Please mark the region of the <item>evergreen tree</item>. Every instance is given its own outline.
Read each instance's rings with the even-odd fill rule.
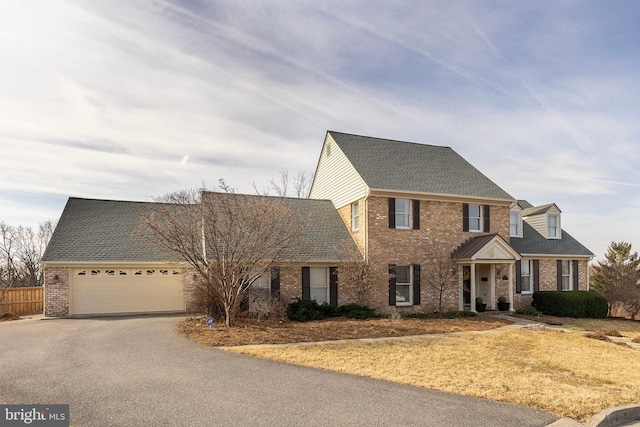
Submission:
[[[640,313],[640,288],[639,284],[640,276],[638,269],[640,266],[640,259],[637,252],[632,252],[632,244],[625,242],[612,242],[610,245],[603,261],[599,261],[599,265],[594,266],[591,276],[591,289],[598,291],[608,300],[611,307],[620,307],[628,313],[634,318]]]

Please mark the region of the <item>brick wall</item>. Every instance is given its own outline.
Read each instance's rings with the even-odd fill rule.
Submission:
[[[374,269],[376,279],[372,295],[372,305],[380,311],[385,312],[392,310],[388,303],[388,264],[406,265],[417,264],[421,265],[421,302],[420,306],[398,307],[399,310],[409,312],[418,311],[425,312],[437,310],[439,301],[439,291],[429,287],[425,278],[430,267],[439,259],[447,259],[453,250],[471,237],[479,233],[463,232],[462,203],[421,200],[420,207],[420,230],[393,229],[388,227],[388,199],[384,197],[369,197],[368,202],[366,223],[369,242],[369,259]],[[509,206],[490,206],[490,232],[499,234],[509,243]],[[458,277],[455,275],[443,295],[443,310],[457,310],[459,306],[459,294]],[[508,294],[508,282],[501,279],[497,281],[496,296]],[[508,271],[508,266],[502,266],[502,271]]]
[[[44,274],[44,312],[45,316],[54,317],[61,317],[69,315],[69,283],[70,269],[66,267],[45,267]]]
[[[557,291],[557,259],[539,259],[539,290],[544,291]],[[579,290],[587,290],[588,270],[588,260],[579,260],[578,265],[578,276]],[[531,303],[533,299],[531,294],[514,294],[514,309],[532,309]]]

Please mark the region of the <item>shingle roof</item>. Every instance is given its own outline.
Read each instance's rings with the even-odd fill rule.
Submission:
[[[545,213],[552,207],[556,205],[553,203],[543,205],[539,206],[532,206],[525,208],[522,212],[522,216],[524,217],[542,214],[543,213]]]
[[[301,239],[302,252],[295,254],[297,259],[310,261],[317,260],[343,260],[348,253],[357,254],[358,250],[351,236],[334,205],[330,200],[325,200],[290,198],[286,198],[285,201],[291,209],[299,212],[303,218],[309,218]]]
[[[160,207],[159,203],[119,201],[69,198],[53,235],[43,257],[43,262],[175,262],[181,260],[174,253],[151,244],[142,238],[134,235],[143,214]],[[339,260],[345,257],[344,250],[357,251],[355,245],[339,215],[330,200],[295,199],[289,198],[284,200],[290,208],[309,220],[301,238],[300,260],[319,261]]]
[[[449,147],[436,146],[377,138],[327,131],[347,157],[356,170],[368,186],[373,189],[408,191],[422,193],[455,195],[495,199],[513,200],[515,199]]]
[[[175,254],[152,245],[143,239],[132,235],[139,225],[141,216],[160,205],[156,203],[69,198],[43,257],[43,262],[168,262],[180,261]]]
[[[568,255],[593,256],[594,254],[564,230],[562,230],[561,239],[547,239],[540,234],[527,223],[523,221],[523,238],[510,237],[510,245],[522,255],[531,254]]]
[[[359,253],[353,240],[338,212],[330,200],[274,197],[257,195],[232,194],[243,198],[266,197],[283,202],[288,209],[305,221],[305,227],[295,248],[283,254],[283,258],[299,261],[336,261],[343,260],[346,256]],[[217,196],[224,196],[224,193],[216,193]],[[205,192],[203,198],[211,193]]]
[[[496,233],[474,236],[469,239],[456,248],[452,254],[452,258],[459,259],[466,259],[470,258],[474,255],[494,238],[499,235]]]

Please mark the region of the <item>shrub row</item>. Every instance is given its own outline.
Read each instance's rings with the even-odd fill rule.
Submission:
[[[586,318],[606,318],[608,313],[608,304],[606,299],[600,294],[594,291],[572,291],[568,292],[558,291],[538,291],[533,294],[533,300],[532,304],[535,309],[547,315],[563,317]]]
[[[473,317],[477,316],[477,313],[469,311],[447,311],[449,312],[435,313],[411,313],[407,315],[407,317],[417,319],[458,319],[466,317]]]
[[[299,299],[288,305],[287,315],[290,320],[302,322],[317,320],[333,317],[339,317],[343,316],[348,318],[361,320],[380,317],[374,309],[353,303],[340,306],[332,306],[326,303],[322,304],[318,304],[315,300],[306,300]]]

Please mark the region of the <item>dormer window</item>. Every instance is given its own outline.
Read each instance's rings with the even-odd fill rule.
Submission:
[[[523,237],[523,228],[521,210],[510,210],[510,237]]]
[[[552,239],[556,238],[560,238],[560,234],[559,215],[555,214],[549,214],[548,217],[548,238]]]

